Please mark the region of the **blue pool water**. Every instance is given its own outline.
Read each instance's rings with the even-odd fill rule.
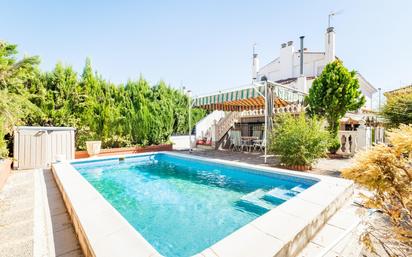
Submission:
[[[87,181],[91,183],[123,216],[139,233],[163,255],[169,257],[184,257],[193,255],[205,249],[256,218],[314,184],[315,180],[305,179],[247,169],[161,153],[157,154],[127,158],[123,162],[113,158],[106,161],[82,162],[73,163],[73,165]]]

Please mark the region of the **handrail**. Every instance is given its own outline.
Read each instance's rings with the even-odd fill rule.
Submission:
[[[231,112],[227,115],[217,123],[216,122],[215,129],[215,142],[218,142],[234,124],[239,118],[241,114],[240,112]]]

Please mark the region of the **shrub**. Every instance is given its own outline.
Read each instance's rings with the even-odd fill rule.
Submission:
[[[4,139],[5,133],[4,134],[4,129],[2,125],[0,125],[0,159],[3,158],[7,157],[8,155],[7,143]],[[0,123],[3,124],[4,122],[2,118],[0,116]]]
[[[335,154],[337,152],[341,145],[340,139],[338,137],[335,137],[331,138],[329,143],[328,150],[330,153]]]
[[[271,142],[269,146],[269,151],[280,155],[281,163],[288,166],[297,165],[311,165],[319,158],[325,155],[328,145],[329,133],[325,131],[321,122],[315,117],[313,117],[308,119],[302,114],[296,118],[289,114],[283,114],[276,117],[275,127],[272,134]]]
[[[395,127],[399,126],[401,124],[412,124],[412,91],[401,94],[387,95],[387,99],[386,103],[383,108],[382,113],[385,118]]]
[[[412,125],[401,125],[398,129],[394,129],[387,133],[389,145],[380,144],[375,146],[369,151],[361,153],[356,156],[356,162],[353,167],[343,170],[342,175],[346,178],[353,180],[370,191],[373,195],[367,196],[362,195],[365,199],[365,203],[366,207],[377,209],[381,211],[385,219],[389,221],[389,224],[384,226],[373,226],[373,224],[369,224],[368,228],[360,238],[372,252],[374,249],[371,238],[375,239],[385,233],[385,237],[398,239],[401,244],[407,245],[405,248],[412,247]],[[378,240],[385,249],[388,248],[386,240]]]

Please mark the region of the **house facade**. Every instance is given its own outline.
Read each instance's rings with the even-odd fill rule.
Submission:
[[[259,68],[259,61],[257,53],[253,55],[252,70],[252,77],[258,81],[260,81],[264,75],[268,80],[273,81],[297,90],[307,93],[315,78],[320,75],[327,64],[337,59],[336,52],[336,34],[333,27],[330,27],[326,30],[324,42],[324,51],[310,51],[307,49],[302,47],[296,49],[293,41],[289,41],[281,44],[279,56],[267,64]],[[361,90],[366,99],[366,103],[363,109],[372,110],[372,101],[373,95],[377,92],[376,88],[372,85],[359,73],[356,74],[359,81]],[[301,63],[301,48],[303,49],[303,63]],[[301,46],[303,45],[303,37],[301,37]]]
[[[335,29],[331,27],[326,30],[324,51],[309,51],[303,47],[303,36],[301,40],[299,50],[296,50],[292,41],[281,44],[279,57],[270,62],[262,67],[259,66],[259,59],[257,54],[253,53],[252,70],[252,83],[245,86],[227,90],[222,90],[194,98],[194,106],[206,109],[211,112],[208,116],[198,123],[196,127],[196,139],[200,142],[210,142],[212,146],[217,147],[223,142],[230,131],[240,131],[240,135],[245,138],[256,137],[265,138],[264,130],[267,125],[265,108],[266,104],[265,94],[266,86],[270,84],[273,89],[273,109],[272,115],[285,112],[297,114],[305,111],[304,99],[317,76],[321,74],[327,64],[338,59],[335,48],[336,36]],[[373,142],[381,142],[383,138],[383,129],[376,130],[377,124],[376,114],[372,110],[372,98],[377,91],[361,74],[357,73],[361,91],[367,100],[364,107],[357,111],[348,113],[340,121],[340,128],[339,135],[342,145],[341,152],[352,154],[361,148],[366,149],[370,147]]]

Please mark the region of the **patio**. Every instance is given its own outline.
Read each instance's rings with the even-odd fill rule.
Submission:
[[[279,159],[274,155],[267,155],[267,163],[264,162],[264,153],[255,151],[253,152],[243,152],[228,150],[220,150],[206,149],[194,148],[190,154],[209,158],[226,160],[264,166],[275,166],[279,165]],[[340,171],[344,168],[349,167],[353,163],[353,159],[324,159],[319,160],[311,170],[306,172],[317,174],[336,177],[340,177]],[[187,151],[181,151],[184,153],[190,153]]]

